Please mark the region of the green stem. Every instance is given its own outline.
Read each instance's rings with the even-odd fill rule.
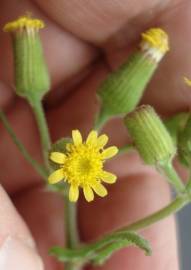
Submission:
[[[36,160],[34,160],[28,152],[25,147],[22,143],[17,137],[10,124],[5,114],[0,109],[0,118],[2,122],[2,123],[10,136],[17,147],[24,157],[34,168],[39,174],[42,178],[46,180],[47,178],[47,172],[44,167],[39,164]]]
[[[49,169],[49,152],[51,145],[51,141],[49,133],[49,131],[42,104],[42,102],[38,100],[34,100],[36,101],[30,101],[37,123],[39,129],[41,140],[42,150],[44,158],[45,166],[46,164],[47,169]]]
[[[142,230],[150,226],[167,217],[172,214],[176,213],[177,212],[190,202],[190,199],[187,193],[184,194],[179,196],[167,206],[156,212],[146,217],[127,226],[120,229],[119,232],[122,232],[128,230],[137,231]]]
[[[110,118],[110,116],[108,116],[107,112],[105,112],[102,108],[100,112],[99,111],[96,117],[94,125],[94,129],[98,131],[101,131],[103,127],[107,122]]]
[[[65,193],[64,196],[64,203],[65,229],[66,243],[66,247],[69,248],[77,248],[79,244],[78,224],[77,219],[77,203],[73,203],[69,201],[68,197]],[[82,266],[72,263],[73,262],[69,262],[65,264],[65,270],[80,270]]]
[[[161,169],[167,177],[169,182],[170,182],[175,189],[178,193],[181,193],[185,191],[185,187],[182,181],[175,170],[171,162],[170,163],[160,164],[159,170]]]
[[[118,155],[119,155],[130,152],[130,151],[134,149],[134,148],[133,144],[128,144],[120,148],[119,149]]]
[[[119,234],[124,232],[133,231],[139,231],[144,229],[156,223],[172,214],[176,213],[177,212],[181,209],[188,203],[190,202],[190,198],[188,194],[184,194],[179,196],[167,206],[156,212],[146,217],[119,229],[118,231],[114,232],[114,233],[118,232]],[[112,236],[113,233],[107,235],[102,239],[93,244],[90,244],[87,248],[87,250],[92,250],[92,248],[94,252],[99,248],[106,245],[104,244],[108,242],[109,237],[113,237]]]
[[[67,196],[64,196],[64,204],[65,222],[65,227],[67,239],[66,240],[66,246],[72,248],[76,247],[79,243],[79,239],[77,223],[77,203],[74,203],[70,202]]]

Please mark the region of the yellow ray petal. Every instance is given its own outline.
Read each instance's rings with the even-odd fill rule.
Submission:
[[[186,85],[191,86],[191,80],[186,77],[183,78]]]
[[[117,178],[116,175],[113,174],[106,171],[104,171],[102,177],[101,176],[102,181],[104,181],[106,183],[111,184],[115,183]]]
[[[108,159],[114,156],[118,153],[118,148],[114,146],[112,146],[106,149],[102,152],[102,156],[104,159]]]
[[[50,159],[54,162],[60,164],[64,164],[65,158],[66,160],[66,155],[62,153],[58,152],[52,152],[50,155]]]
[[[78,200],[79,196],[79,190],[78,186],[73,184],[73,185],[70,186],[69,193],[69,200],[72,202],[76,202]]]
[[[81,134],[79,130],[73,130],[72,133],[72,137],[74,145],[78,146],[78,145],[82,144],[82,138]]]
[[[106,189],[102,184],[98,183],[96,183],[96,184],[92,186],[92,187],[96,194],[100,196],[101,197],[105,197],[108,193]]]
[[[108,140],[108,136],[104,134],[100,136],[99,136],[97,140],[97,144],[98,148],[102,148],[107,144]]]
[[[48,181],[50,184],[54,184],[60,181],[64,178],[64,173],[63,169],[59,169],[55,171],[48,177]]]
[[[83,187],[83,191],[84,193],[85,199],[89,202],[94,200],[94,194],[92,188],[87,185],[88,186]]]
[[[95,145],[97,142],[97,134],[98,136],[97,131],[94,131],[94,130],[90,132],[87,138],[86,143],[88,145]]]

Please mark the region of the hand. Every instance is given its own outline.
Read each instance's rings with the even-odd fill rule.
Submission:
[[[189,7],[191,3],[187,1],[164,1],[160,0],[136,1],[111,0],[93,1],[40,0],[32,1],[2,0],[0,5],[1,15],[1,28],[8,21],[14,19],[30,10],[34,16],[44,19],[47,25],[46,29],[41,32],[47,60],[53,83],[52,91],[45,101],[51,134],[54,141],[61,137],[70,135],[72,129],[79,128],[85,135],[92,128],[93,114],[96,110],[95,99],[95,92],[99,84],[110,70],[114,68],[127,58],[130,51],[135,45],[140,33],[147,28],[157,25],[163,27],[170,34],[171,51],[159,67],[142,101],[153,105],[160,113],[167,115],[187,109],[191,98],[190,90],[182,84],[182,75],[189,75],[191,64],[189,60],[191,39],[189,23],[190,16]],[[0,176],[2,184],[16,206],[17,210],[13,207],[4,190],[0,188],[0,268],[4,270],[40,270],[33,240],[27,228],[31,230],[39,251],[43,258],[46,270],[63,269],[63,266],[48,256],[48,249],[54,245],[63,245],[64,240],[62,199],[56,195],[45,191],[42,181],[25,161],[14,145],[2,126],[0,126],[0,161],[1,167]],[[114,162],[110,162],[110,169],[119,176],[118,182],[109,189],[109,195],[104,199],[97,198],[93,203],[88,204],[82,199],[79,208],[79,221],[82,240],[87,241],[92,240],[111,229],[124,225],[153,212],[167,204],[170,200],[170,193],[168,185],[153,169],[144,165],[136,153],[132,153],[119,158]],[[108,270],[124,269],[149,270],[178,269],[175,220],[171,217],[144,231],[144,235],[151,243],[153,250],[153,257],[145,257],[141,251],[131,248],[120,251],[115,255],[100,269]],[[1,67],[0,106],[4,107],[16,132],[34,157],[40,160],[40,146],[35,123],[29,107],[26,102],[16,97],[11,88],[12,82],[12,69],[10,42],[8,35],[1,32],[0,38],[1,50]],[[112,121],[103,131],[112,136],[112,144],[123,145],[126,141],[126,131],[122,126],[120,121]],[[5,245],[11,245],[7,250],[9,259],[9,266],[1,267],[2,259],[5,255]],[[21,243],[25,243],[26,247],[22,247]],[[15,251],[11,253],[11,246]],[[32,246],[31,250],[26,246]]]

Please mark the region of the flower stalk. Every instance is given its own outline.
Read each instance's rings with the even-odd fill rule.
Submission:
[[[185,186],[182,181],[180,177],[178,175],[171,162],[162,164],[159,164],[158,170],[164,174],[165,175],[166,175],[167,180],[175,189],[178,193],[184,193],[185,191]]]
[[[66,194],[65,193],[63,197],[64,199],[64,221],[65,227],[66,247],[69,248],[78,248],[80,242],[79,237],[78,225],[77,216],[77,208],[78,204],[76,203],[71,202]],[[75,264],[72,262],[66,262],[64,268],[66,270],[79,270],[81,269],[81,265],[79,264]]]
[[[49,165],[49,153],[51,146],[51,141],[49,133],[49,131],[45,115],[43,107],[42,102],[37,100],[35,102],[34,99],[31,103],[31,105],[33,112],[35,116],[39,131],[41,140],[42,151],[44,159],[44,163],[45,163],[47,169],[49,170],[50,166]]]
[[[68,192],[64,192],[63,196],[64,202],[64,225],[65,231],[66,243],[65,244],[67,248],[78,248],[80,242],[79,237],[78,225],[77,212],[77,208],[78,204],[76,203],[70,202],[69,198],[68,197]],[[66,262],[64,266],[64,269],[67,270],[79,270],[81,269],[80,264],[75,264],[72,262]],[[65,183],[66,189],[68,189],[68,188]]]
[[[185,193],[180,195],[167,206],[152,214],[146,217],[135,222],[120,229],[119,232],[125,231],[128,230],[139,231],[149,227],[154,224],[161,220],[162,220],[173,214],[174,214],[180,210],[186,205],[189,203],[191,199],[189,195]]]
[[[12,140],[17,147],[28,163],[32,165],[32,166],[41,177],[45,180],[47,180],[48,173],[47,170],[34,159],[31,156],[25,147],[22,143],[17,137],[10,124],[5,114],[0,109],[0,119],[5,128],[12,139]]]

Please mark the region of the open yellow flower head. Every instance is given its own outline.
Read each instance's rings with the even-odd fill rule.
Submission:
[[[165,31],[160,28],[152,28],[146,31],[147,32],[142,33],[142,41],[140,45],[141,49],[146,52],[147,52],[147,54],[153,58],[158,62],[159,62],[166,52],[169,51],[169,40],[168,35]]]
[[[13,21],[7,23],[4,27],[4,31],[7,32],[14,32],[14,31],[27,29],[28,30],[38,30],[44,28],[44,22],[38,19],[34,19],[29,16],[22,16],[17,19]]]
[[[94,199],[94,192],[98,195],[102,197],[107,196],[107,189],[101,184],[104,182],[109,184],[113,184],[116,180],[116,176],[109,172],[105,171],[103,167],[106,160],[112,157],[118,153],[118,148],[114,146],[104,149],[104,146],[108,143],[108,138],[105,134],[98,137],[97,131],[91,131],[88,136],[85,142],[83,142],[81,134],[78,130],[72,130],[72,136],[73,142],[66,145],[66,153],[56,152],[52,152],[50,155],[50,160],[58,164],[59,164],[60,168],[55,171],[49,176],[48,180],[50,184],[54,184],[62,180],[66,181],[70,185],[69,194],[69,200],[73,202],[77,201],[79,197],[79,188],[82,188],[85,198],[89,202]]]

